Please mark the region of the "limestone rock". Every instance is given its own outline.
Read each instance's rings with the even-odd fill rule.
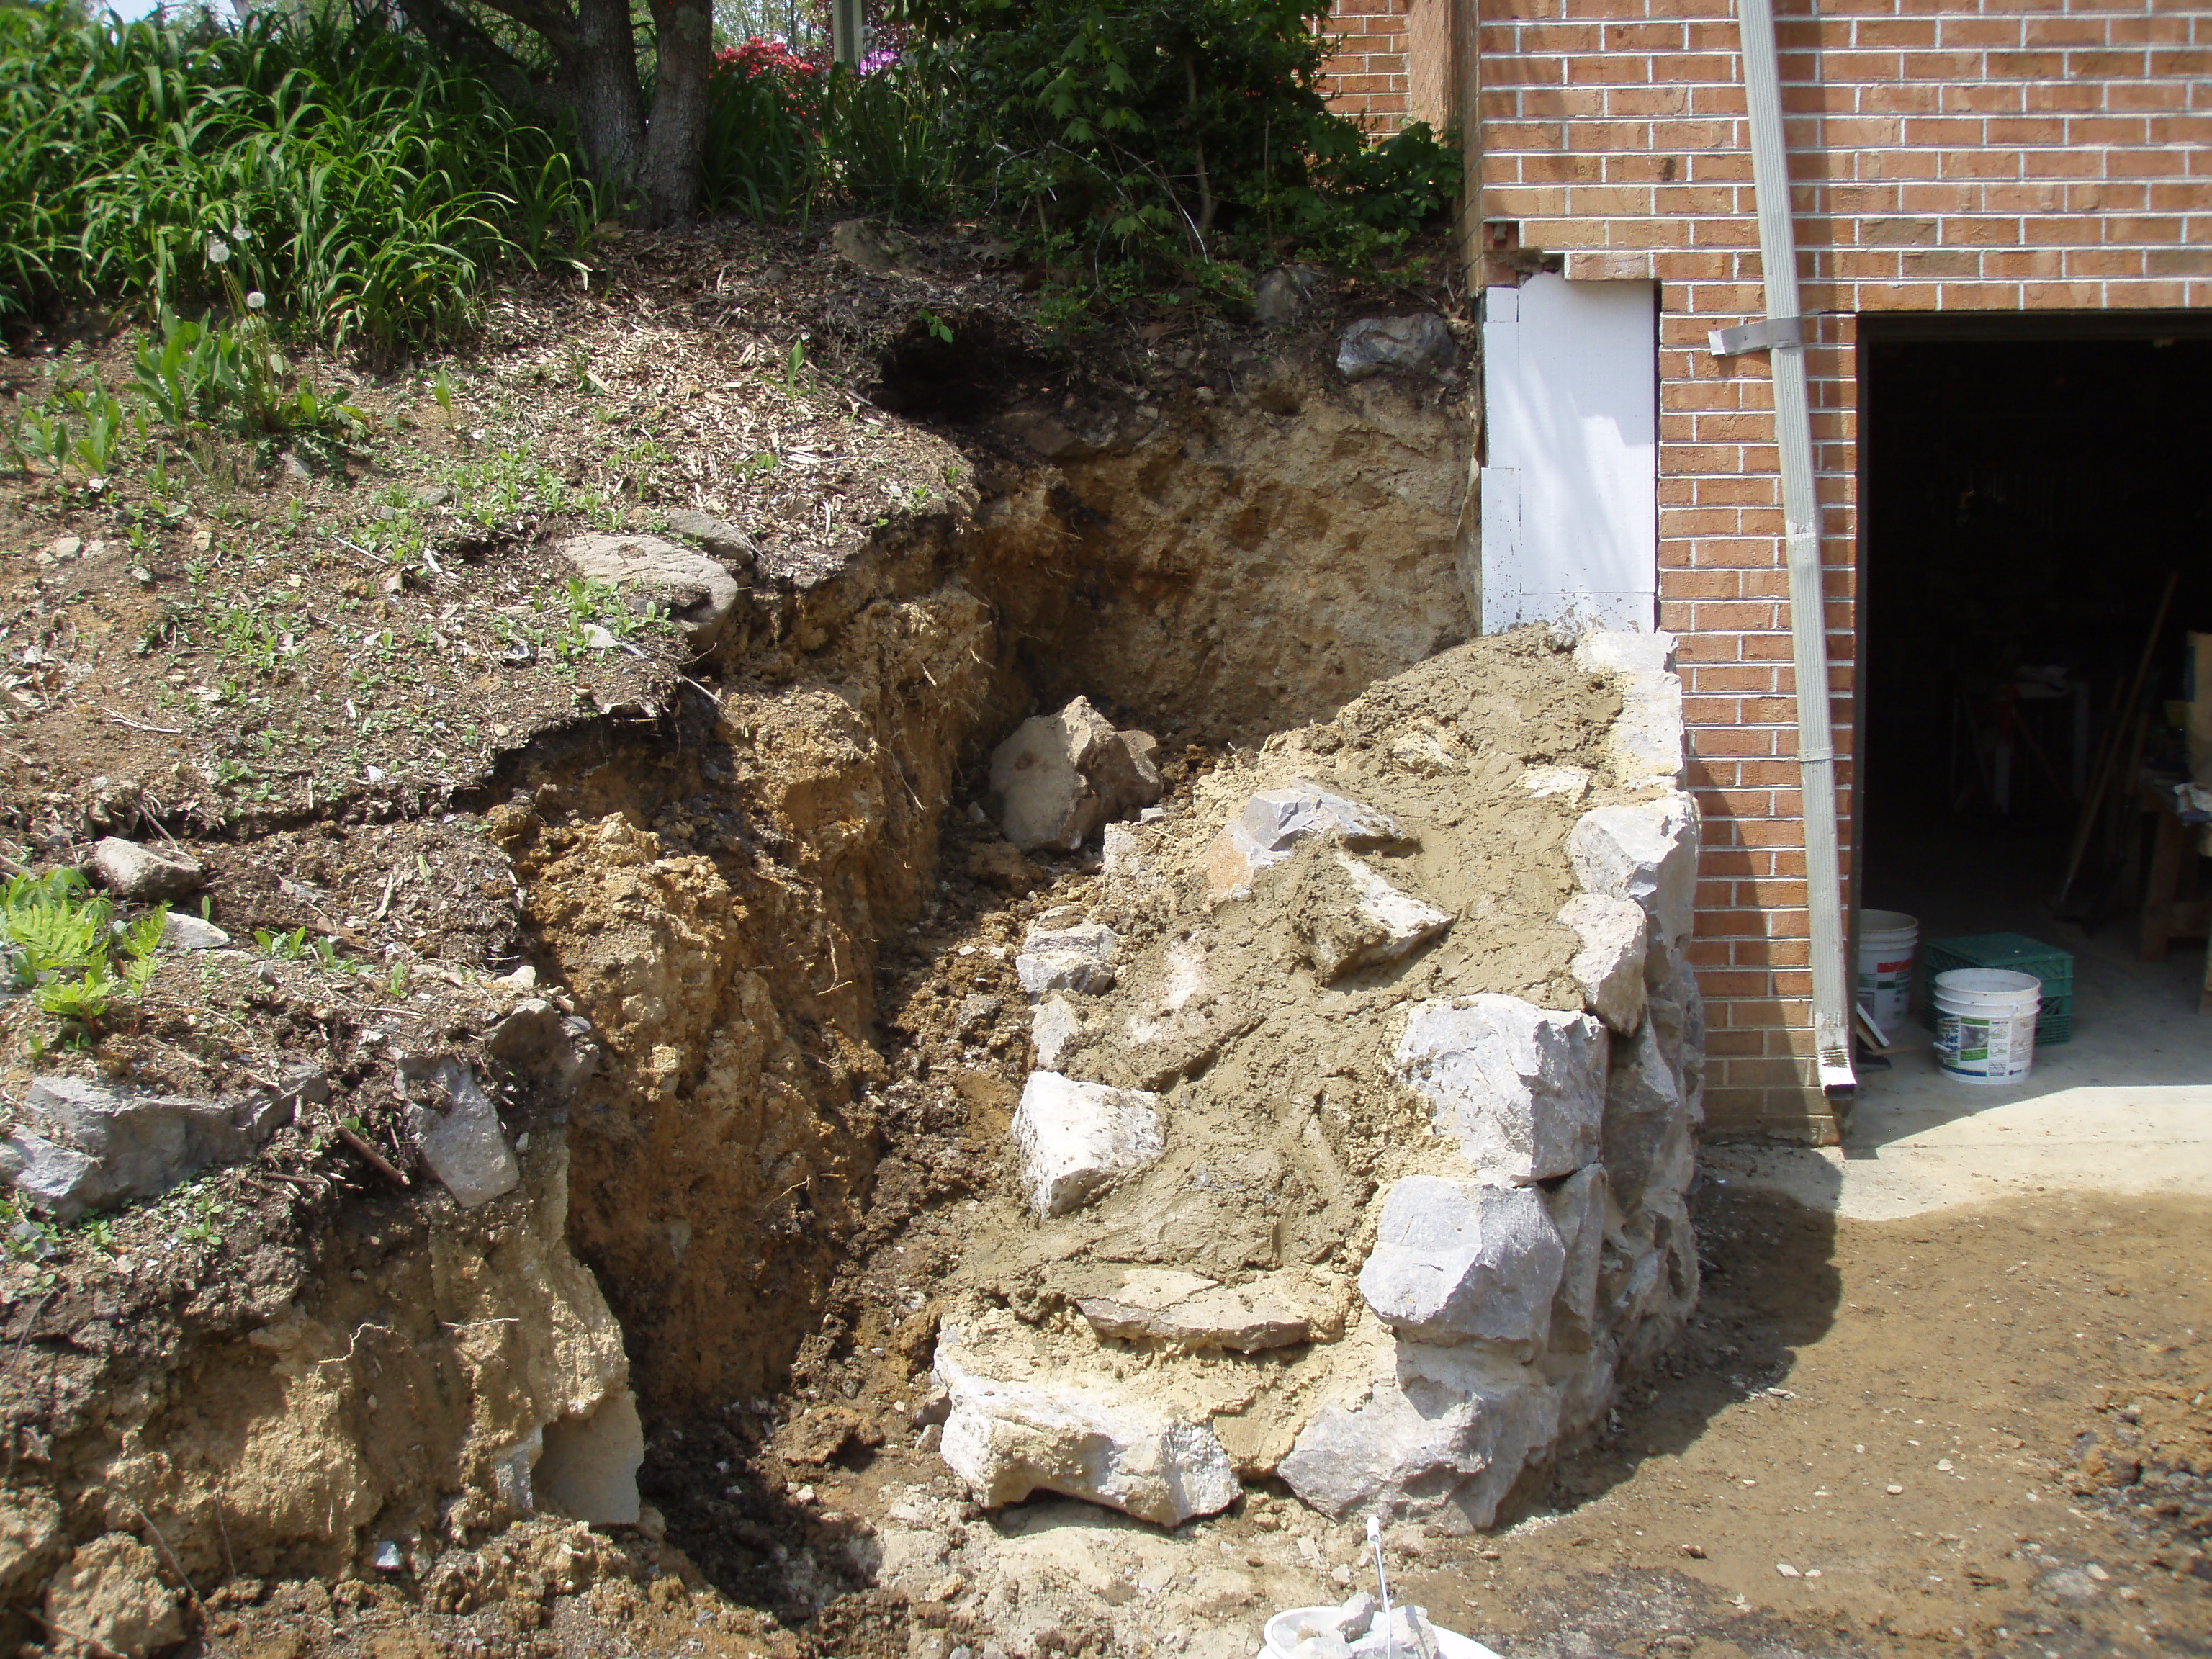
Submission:
[[[90,875],[100,884],[126,899],[149,902],[181,898],[200,889],[205,875],[198,862],[179,849],[151,847],[112,836],[103,837],[94,847],[89,863]]]
[[[1359,319],[1349,325],[1340,337],[1336,362],[1340,371],[1351,380],[1360,380],[1388,368],[1436,371],[1450,366],[1456,350],[1451,331],[1443,318],[1431,312],[1400,317]]]
[[[1559,1289],[1553,1305],[1548,1344],[1553,1351],[1583,1352],[1592,1348],[1598,1333],[1597,1291],[1607,1213],[1607,1176],[1602,1165],[1593,1164],[1574,1173],[1546,1197],[1547,1207],[1565,1250]]]
[[[647,535],[590,532],[568,538],[557,545],[554,552],[580,575],[619,586],[633,586],[665,601],[693,653],[711,652],[726,635],[741,594],[737,582],[718,560],[659,538]]]
[[[1705,1035],[1705,1006],[1698,981],[1683,951],[1656,947],[1647,959],[1646,979],[1650,1021],[1662,1054],[1674,1068],[1687,1115],[1692,1125],[1702,1123]]]
[[[665,509],[663,515],[672,533],[698,544],[714,558],[749,568],[757,565],[759,555],[758,545],[744,530],[718,517],[696,509],[678,507]]]
[[[1674,1069],[1668,1063],[1650,1021],[1633,1036],[1612,1045],[1602,1133],[1603,1158],[1614,1199],[1624,1209],[1633,1210],[1644,1203],[1648,1188],[1676,1195],[1687,1189],[1693,1156],[1691,1123]]]
[[[1439,1129],[1459,1137],[1463,1155],[1484,1175],[1526,1182],[1569,1174],[1597,1156],[1603,1109],[1607,1033],[1592,1016],[1543,1010],[1513,997],[1484,994],[1455,1001],[1431,1001],[1415,1006],[1393,1055],[1399,1074],[1436,1107]]]
[[[1206,1422],[1182,1420],[1139,1396],[1106,1397],[1082,1385],[1050,1388],[1031,1382],[995,1380],[971,1373],[958,1359],[958,1329],[949,1327],[939,1343],[934,1372],[951,1401],[939,1448],[945,1462],[966,1484],[975,1502],[989,1508],[1019,1501],[1039,1489],[1085,1499],[1165,1527],[1220,1510],[1236,1500],[1241,1489],[1227,1454]]]
[[[1442,1347],[1403,1341],[1386,1344],[1354,1388],[1316,1413],[1277,1471],[1304,1503],[1334,1517],[1364,1512],[1388,1520],[1437,1516],[1449,1510],[1462,1525],[1486,1528],[1525,1466],[1547,1451],[1557,1434],[1557,1400],[1524,1368],[1476,1346]]]
[[[92,1210],[160,1195],[206,1165],[251,1158],[282,1124],[290,1121],[301,1099],[327,1100],[329,1085],[319,1070],[305,1066],[287,1073],[275,1091],[259,1089],[218,1101],[138,1094],[79,1079],[35,1078],[26,1092],[22,1122],[0,1147],[0,1172],[22,1196],[66,1224]]]
[[[1100,1336],[1132,1340],[1153,1341],[1190,1351],[1224,1350],[1255,1352],[1307,1342],[1316,1337],[1315,1321],[1308,1309],[1285,1294],[1279,1285],[1265,1279],[1247,1285],[1223,1286],[1199,1279],[1199,1289],[1157,1306],[1142,1305],[1152,1298],[1131,1297],[1127,1291],[1112,1297],[1083,1298],[1077,1306],[1086,1321]]]
[[[1023,950],[1016,957],[1017,977],[1024,992],[1034,1000],[1056,989],[1092,994],[1106,991],[1115,983],[1115,963],[1119,949],[1118,936],[1103,924],[1081,922],[1054,927],[1033,927],[1025,937]]]
[[[1054,714],[1027,720],[993,752],[989,788],[1001,801],[1000,825],[1008,841],[1023,852],[1042,848],[1074,851],[1107,821],[1127,817],[1160,798],[1163,782],[1151,757],[1156,746],[1147,734],[1119,732],[1082,696]]]
[[[1651,915],[1655,933],[1673,947],[1686,940],[1692,927],[1698,846],[1698,816],[1693,799],[1678,790],[1653,801],[1597,808],[1583,815],[1569,835],[1567,847],[1576,877],[1584,890],[1637,901]]]
[[[426,1166],[464,1208],[476,1207],[514,1189],[520,1182],[520,1167],[509,1146],[496,1111],[466,1064],[449,1057],[430,1061],[410,1056],[400,1062],[401,1091],[409,1100],[409,1121]]]
[[[1548,1333],[1552,1304],[1559,1286],[1566,1252],[1540,1194],[1531,1188],[1497,1187],[1425,1176],[1410,1176],[1397,1182],[1386,1200],[1374,1249],[1362,1269],[1358,1285],[1371,1310],[1402,1338],[1443,1346],[1474,1340],[1496,1346],[1524,1361],[1543,1346]]]
[[[1599,1279],[1599,1316],[1602,1327],[1618,1339],[1622,1368],[1632,1371],[1674,1340],[1696,1299],[1699,1279],[1695,1239],[1682,1197],[1652,1194],[1640,1211],[1624,1218],[1616,1207],[1607,1233]]]
[[[1668,633],[1593,629],[1577,642],[1573,659],[1577,666],[1589,672],[1607,672],[1618,675],[1623,698],[1622,710],[1606,738],[1617,777],[1629,787],[1658,783],[1672,787],[1682,782],[1685,766],[1685,736],[1681,683],[1674,671],[1674,635]]]
[[[1165,1151],[1156,1095],[1073,1080],[1058,1073],[1040,1071],[1030,1075],[1011,1125],[1023,1190],[1032,1211],[1041,1220],[1078,1209],[1117,1176],[1157,1162]]]
[[[641,1506],[636,1478],[644,1459],[644,1442],[635,1395],[625,1388],[612,1394],[586,1417],[557,1419],[543,1428],[543,1450],[532,1472],[533,1492],[539,1501],[565,1515],[593,1525],[636,1524]]]
[[[1063,1071],[1062,1062],[1080,1046],[1085,1034],[1073,1006],[1063,997],[1054,994],[1044,998],[1032,1012],[1032,1036],[1038,1069],[1053,1073]]]
[[[546,1104],[559,1106],[569,1103],[597,1070],[600,1054],[589,1022],[578,1016],[566,1015],[544,999],[525,999],[493,1028],[485,1042],[488,1052],[510,1070],[532,1085]]]
[[[1316,979],[1328,984],[1352,971],[1400,960],[1450,928],[1454,915],[1400,890],[1364,861],[1338,849],[1303,885],[1296,899],[1296,929],[1308,946]]]
[[[1308,308],[1315,288],[1323,273],[1316,267],[1300,264],[1277,267],[1266,272],[1255,285],[1254,307],[1255,319],[1265,326],[1281,326],[1292,322]]]
[[[1581,943],[1569,969],[1583,992],[1585,1008],[1598,1016],[1617,1035],[1632,1032],[1643,1019],[1646,1005],[1645,963],[1650,921],[1642,907],[1632,900],[1595,893],[1580,893],[1571,898],[1559,912],[1559,921],[1576,933]]]
[[[1296,842],[1311,835],[1330,836],[1356,851],[1387,845],[1400,839],[1397,823],[1386,815],[1300,779],[1290,784],[1255,793],[1207,848],[1201,862],[1210,905],[1246,896],[1258,871],[1286,861]]]
[[[1584,769],[1571,765],[1544,764],[1523,769],[1519,778],[1520,786],[1533,797],[1565,796],[1571,803],[1578,803],[1587,793],[1592,781],[1591,775]]]
[[[231,935],[201,918],[181,912],[171,912],[166,916],[161,944],[163,948],[184,951],[201,951],[223,948],[231,944]]]
[[[183,1641],[185,1632],[175,1595],[161,1582],[155,1553],[138,1540],[122,1533],[108,1533],[76,1548],[68,1565],[47,1584],[44,1613],[50,1626],[93,1641],[124,1659],[145,1659]]]

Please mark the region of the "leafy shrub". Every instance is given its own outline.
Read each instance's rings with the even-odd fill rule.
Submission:
[[[1460,179],[1456,150],[1418,124],[1374,147],[1358,124],[1328,109],[1322,82],[1328,47],[1315,27],[1328,12],[1328,0],[912,0],[908,11],[924,41],[906,61],[951,89],[963,174],[1020,227],[1034,249],[1066,267],[1088,267],[1100,288],[1168,267],[1218,288],[1219,261],[1252,252],[1300,252],[1346,261],[1392,253],[1453,201]]]
[[[58,1019],[64,1033],[90,1038],[116,998],[142,999],[156,968],[155,952],[166,925],[168,907],[159,905],[125,928],[113,923],[111,901],[90,891],[80,873],[64,868],[43,878],[17,876],[0,884],[0,956],[15,988],[30,992],[38,1007]]]
[[[64,8],[0,8],[0,314],[106,295],[132,294],[181,310],[211,295],[204,251],[210,235],[229,241],[242,279],[305,333],[392,355],[465,328],[487,270],[504,259],[542,260],[598,222],[600,206],[560,136],[525,122],[496,100],[477,76],[375,19],[343,23],[323,9],[270,9],[234,29],[71,18]]]

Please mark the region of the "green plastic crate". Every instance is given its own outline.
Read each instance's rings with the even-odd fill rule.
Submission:
[[[2043,983],[2042,999],[2035,1037],[2039,1048],[2070,1041],[2074,958],[2070,953],[2018,933],[1991,933],[1930,941],[1922,951],[1920,998],[1926,1022],[1932,1030],[1935,1024],[1932,991],[1934,975],[1959,968],[1993,969],[2033,975]]]

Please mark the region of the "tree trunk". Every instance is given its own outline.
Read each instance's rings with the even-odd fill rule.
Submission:
[[[644,216],[647,222],[661,225],[686,222],[697,212],[708,102],[708,83],[713,67],[713,15],[711,0],[651,0],[656,34],[655,90],[640,182],[645,193]]]
[[[574,49],[561,52],[562,76],[578,122],[578,131],[599,184],[626,197],[639,185],[647,152],[645,109],[636,70],[635,46],[627,0],[582,0],[576,11],[577,35]]]

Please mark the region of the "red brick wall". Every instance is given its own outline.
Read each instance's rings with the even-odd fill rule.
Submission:
[[[1764,313],[1735,26],[1728,0],[1460,0],[1479,15],[1480,217],[1516,222],[1519,246],[1562,254],[1568,277],[1655,277],[1660,285],[1660,587],[1662,626],[1680,631],[1693,767],[1706,824],[1695,956],[1711,1012],[1708,1115],[1715,1128],[1818,1127],[1810,1052],[1807,900],[1781,520],[1766,356],[1711,357],[1707,331]],[[1850,755],[1856,549],[1855,314],[1866,312],[2212,306],[2212,11],[2189,0],[1776,0],[1803,306],[1822,315],[1809,349],[1838,753]]]
[[[1394,131],[1408,118],[1413,90],[1408,47],[1408,8],[1413,0],[1333,0],[1331,14],[1322,26],[1334,50],[1327,70],[1333,108],[1363,120],[1378,131]]]

